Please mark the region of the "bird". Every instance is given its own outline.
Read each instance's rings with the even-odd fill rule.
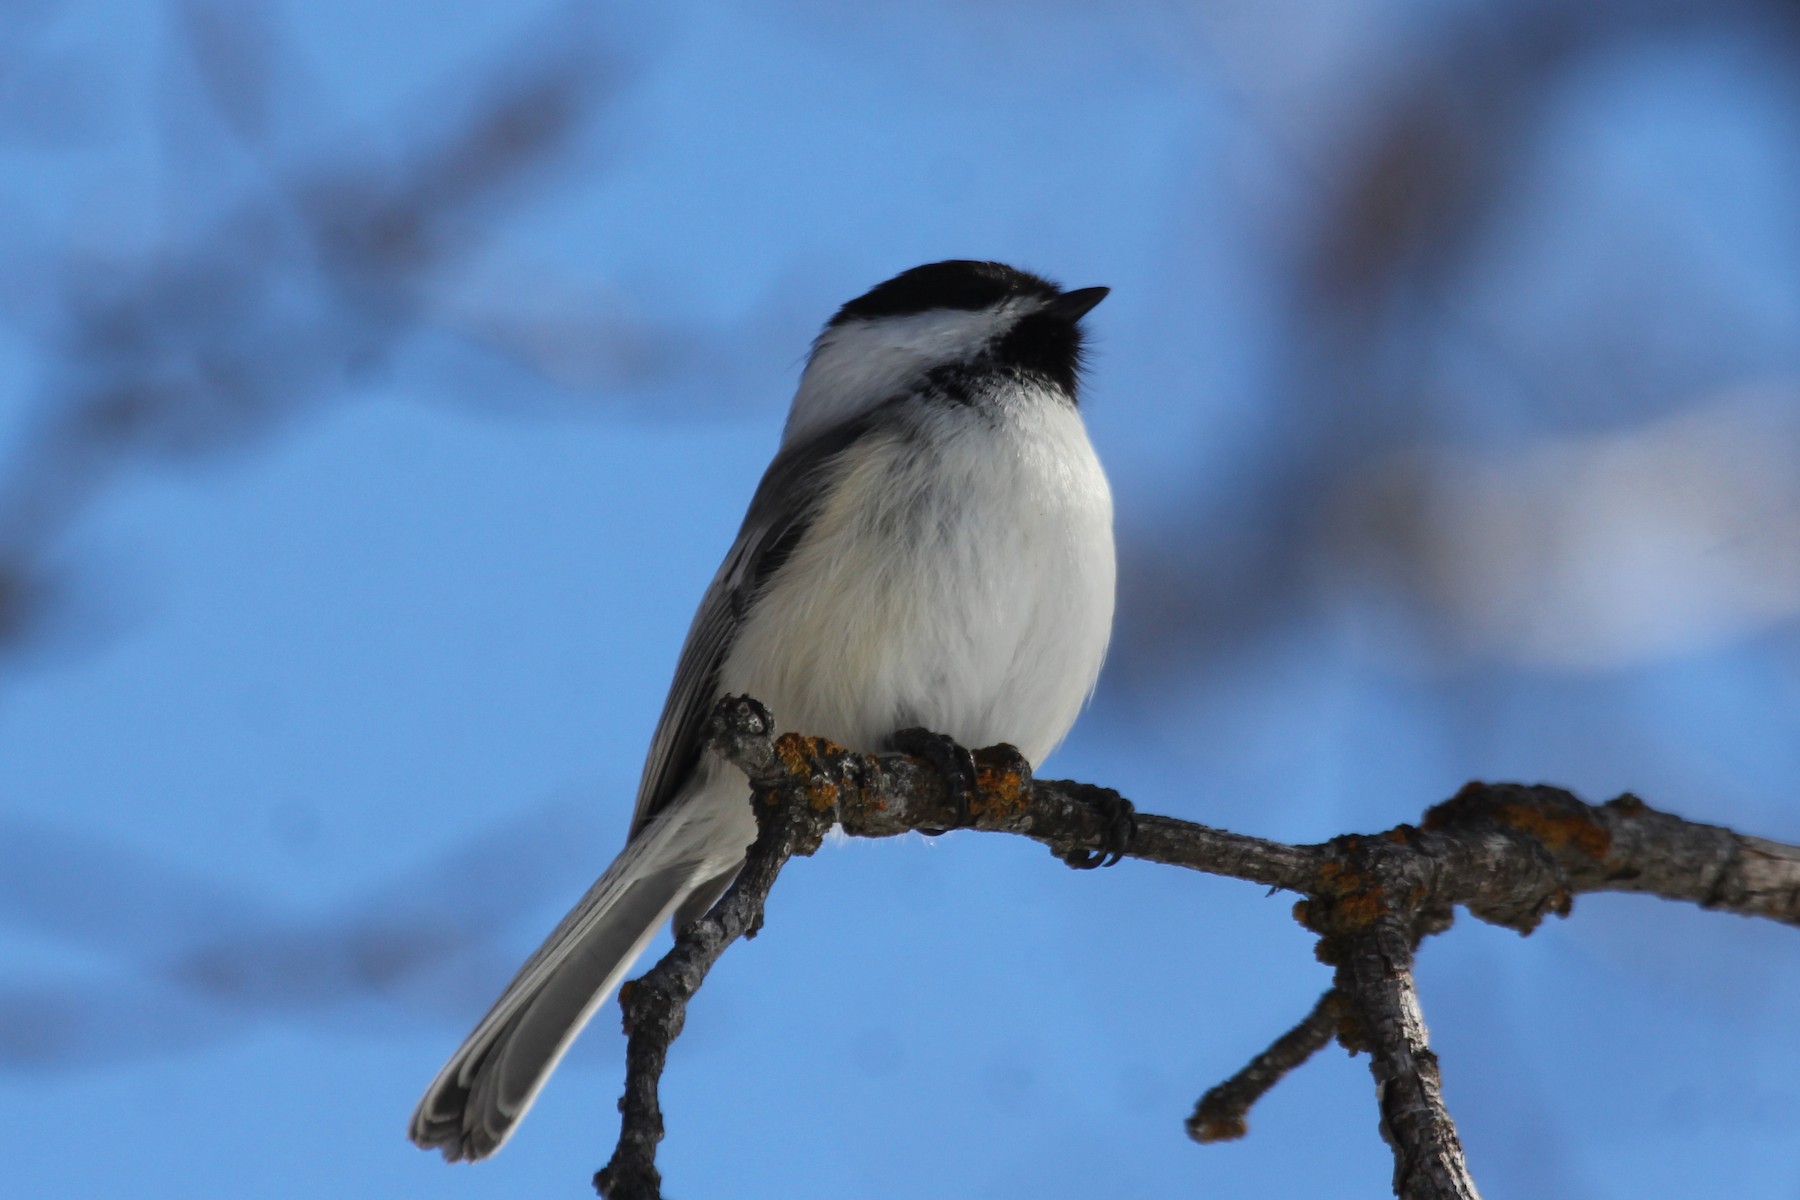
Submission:
[[[733,880],[757,831],[744,776],[704,745],[704,724],[722,696],[749,694],[775,714],[777,731],[822,736],[852,749],[920,753],[1009,742],[1035,768],[1065,737],[1095,687],[1112,629],[1116,572],[1111,491],[1078,407],[1086,343],[1082,320],[1109,292],[1104,286],[1065,290],[1040,275],[992,261],[950,260],[909,268],[841,306],[812,343],[776,452],[753,495],[744,522],[695,613],[646,759],[625,848],[524,965],[430,1084],[410,1120],[410,1140],[453,1161],[482,1160],[506,1142],[580,1029],[615,989],[665,920],[679,928],[707,911]]]

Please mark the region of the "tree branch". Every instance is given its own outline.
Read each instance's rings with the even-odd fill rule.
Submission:
[[[1131,856],[1301,893],[1294,915],[1320,937],[1318,957],[1337,968],[1334,986],[1301,1023],[1201,1101],[1187,1125],[1201,1142],[1242,1135],[1249,1105],[1335,1035],[1347,1049],[1370,1051],[1383,1135],[1394,1151],[1396,1194],[1406,1200],[1472,1200],[1477,1194],[1444,1102],[1436,1057],[1430,1049],[1411,965],[1421,940],[1448,928],[1458,904],[1480,919],[1528,933],[1548,914],[1566,916],[1577,893],[1630,890],[1800,926],[1800,849],[1661,813],[1629,794],[1595,807],[1556,787],[1473,783],[1426,813],[1422,826],[1401,825],[1378,835],[1347,835],[1319,845],[1286,845],[1158,815],[1138,815],[1114,792],[1081,783],[1034,780],[1024,759],[1009,745],[976,751],[978,794],[961,804],[937,769],[912,756],[854,753],[823,739],[776,733],[772,715],[749,696],[722,700],[707,726],[708,747],[749,777],[760,832],[736,881],[706,916],[678,931],[674,948],[644,976],[620,991],[629,1041],[621,1133],[613,1158],[593,1182],[608,1200],[653,1200],[661,1194],[654,1152],[664,1130],[656,1092],[670,1044],[682,1028],[688,1002],[729,943],[760,929],[766,897],[789,857],[811,854],[834,823],[853,836],[881,837],[922,830],[977,829],[1031,837],[1077,868]]]
[[[1453,1123],[1443,1103],[1437,1058],[1429,1047],[1412,968],[1415,942],[1403,921],[1390,914],[1347,939],[1348,952],[1339,972],[1339,988],[1349,996],[1356,1028],[1367,1040],[1381,1117],[1380,1132],[1394,1153],[1393,1191],[1401,1200],[1479,1200]]]
[[[686,1006],[724,950],[739,937],[753,938],[762,926],[767,897],[782,867],[794,854],[811,855],[833,823],[829,812],[804,803],[757,803],[758,835],[732,885],[704,916],[679,930],[674,947],[645,975],[621,987],[620,999],[627,1036],[626,1089],[618,1105],[622,1116],[620,1137],[611,1160],[592,1180],[597,1192],[610,1200],[656,1200],[661,1194],[654,1153],[665,1132],[657,1091],[669,1048],[685,1024]],[[765,790],[781,793],[784,781],[772,756],[758,754],[768,743],[775,724],[767,709],[748,696],[722,702],[709,727],[710,742],[735,760],[761,764],[748,772],[761,800]]]

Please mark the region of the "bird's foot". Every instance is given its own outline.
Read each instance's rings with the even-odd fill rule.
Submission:
[[[1137,833],[1135,809],[1132,803],[1111,789],[1088,786],[1081,789],[1083,799],[1099,811],[1105,824],[1098,849],[1072,848],[1061,856],[1066,864],[1075,869],[1087,870],[1116,864],[1132,849]]]
[[[959,826],[969,823],[979,787],[977,769],[972,752],[949,737],[920,727],[912,727],[895,732],[889,739],[889,746],[896,751],[922,759],[937,769],[945,778],[951,806],[956,814]],[[947,830],[920,830],[929,836],[938,836]]]

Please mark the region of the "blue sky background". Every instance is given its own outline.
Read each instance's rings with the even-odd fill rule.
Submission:
[[[1098,311],[1086,413],[1117,493],[1123,567],[1116,647],[1096,699],[1049,773],[1115,785],[1145,808],[1293,841],[1409,821],[1470,778],[1556,781],[1598,801],[1627,789],[1680,814],[1800,841],[1800,50],[1777,5],[1434,3],[825,5],[608,7],[467,0],[369,5],[14,1],[0,20],[0,1104],[10,1195],[583,1196],[614,1140],[623,1046],[609,1005],[498,1159],[452,1168],[404,1141],[414,1099],[518,963],[615,852],[682,633],[772,449],[807,342],[836,305],[907,265],[950,256],[993,257],[1115,292]],[[1266,1098],[1240,1144],[1195,1147],[1180,1128],[1195,1099],[1305,1012],[1329,979],[1282,896],[1139,864],[1075,874],[1027,843],[967,835],[832,845],[782,877],[763,936],[730,952],[697,1000],[665,1081],[667,1186],[676,1196],[1380,1196],[1390,1177],[1364,1062],[1329,1050]],[[1423,999],[1472,1168],[1490,1196],[1800,1197],[1800,966],[1791,931],[1640,899],[1596,896],[1527,940],[1465,920],[1422,953]],[[416,165],[519,80],[560,79],[575,121],[524,169],[480,159],[467,203],[420,189],[423,237],[337,269],[309,216],[403,193]],[[138,425],[80,423],[114,394],[139,397]]]

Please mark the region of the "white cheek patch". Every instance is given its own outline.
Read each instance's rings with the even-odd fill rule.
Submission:
[[[941,310],[904,316],[849,321],[822,334],[804,371],[783,435],[784,444],[824,427],[842,422],[915,386],[923,374],[935,366],[972,358],[1037,302],[1011,299],[997,307],[975,311]]]

